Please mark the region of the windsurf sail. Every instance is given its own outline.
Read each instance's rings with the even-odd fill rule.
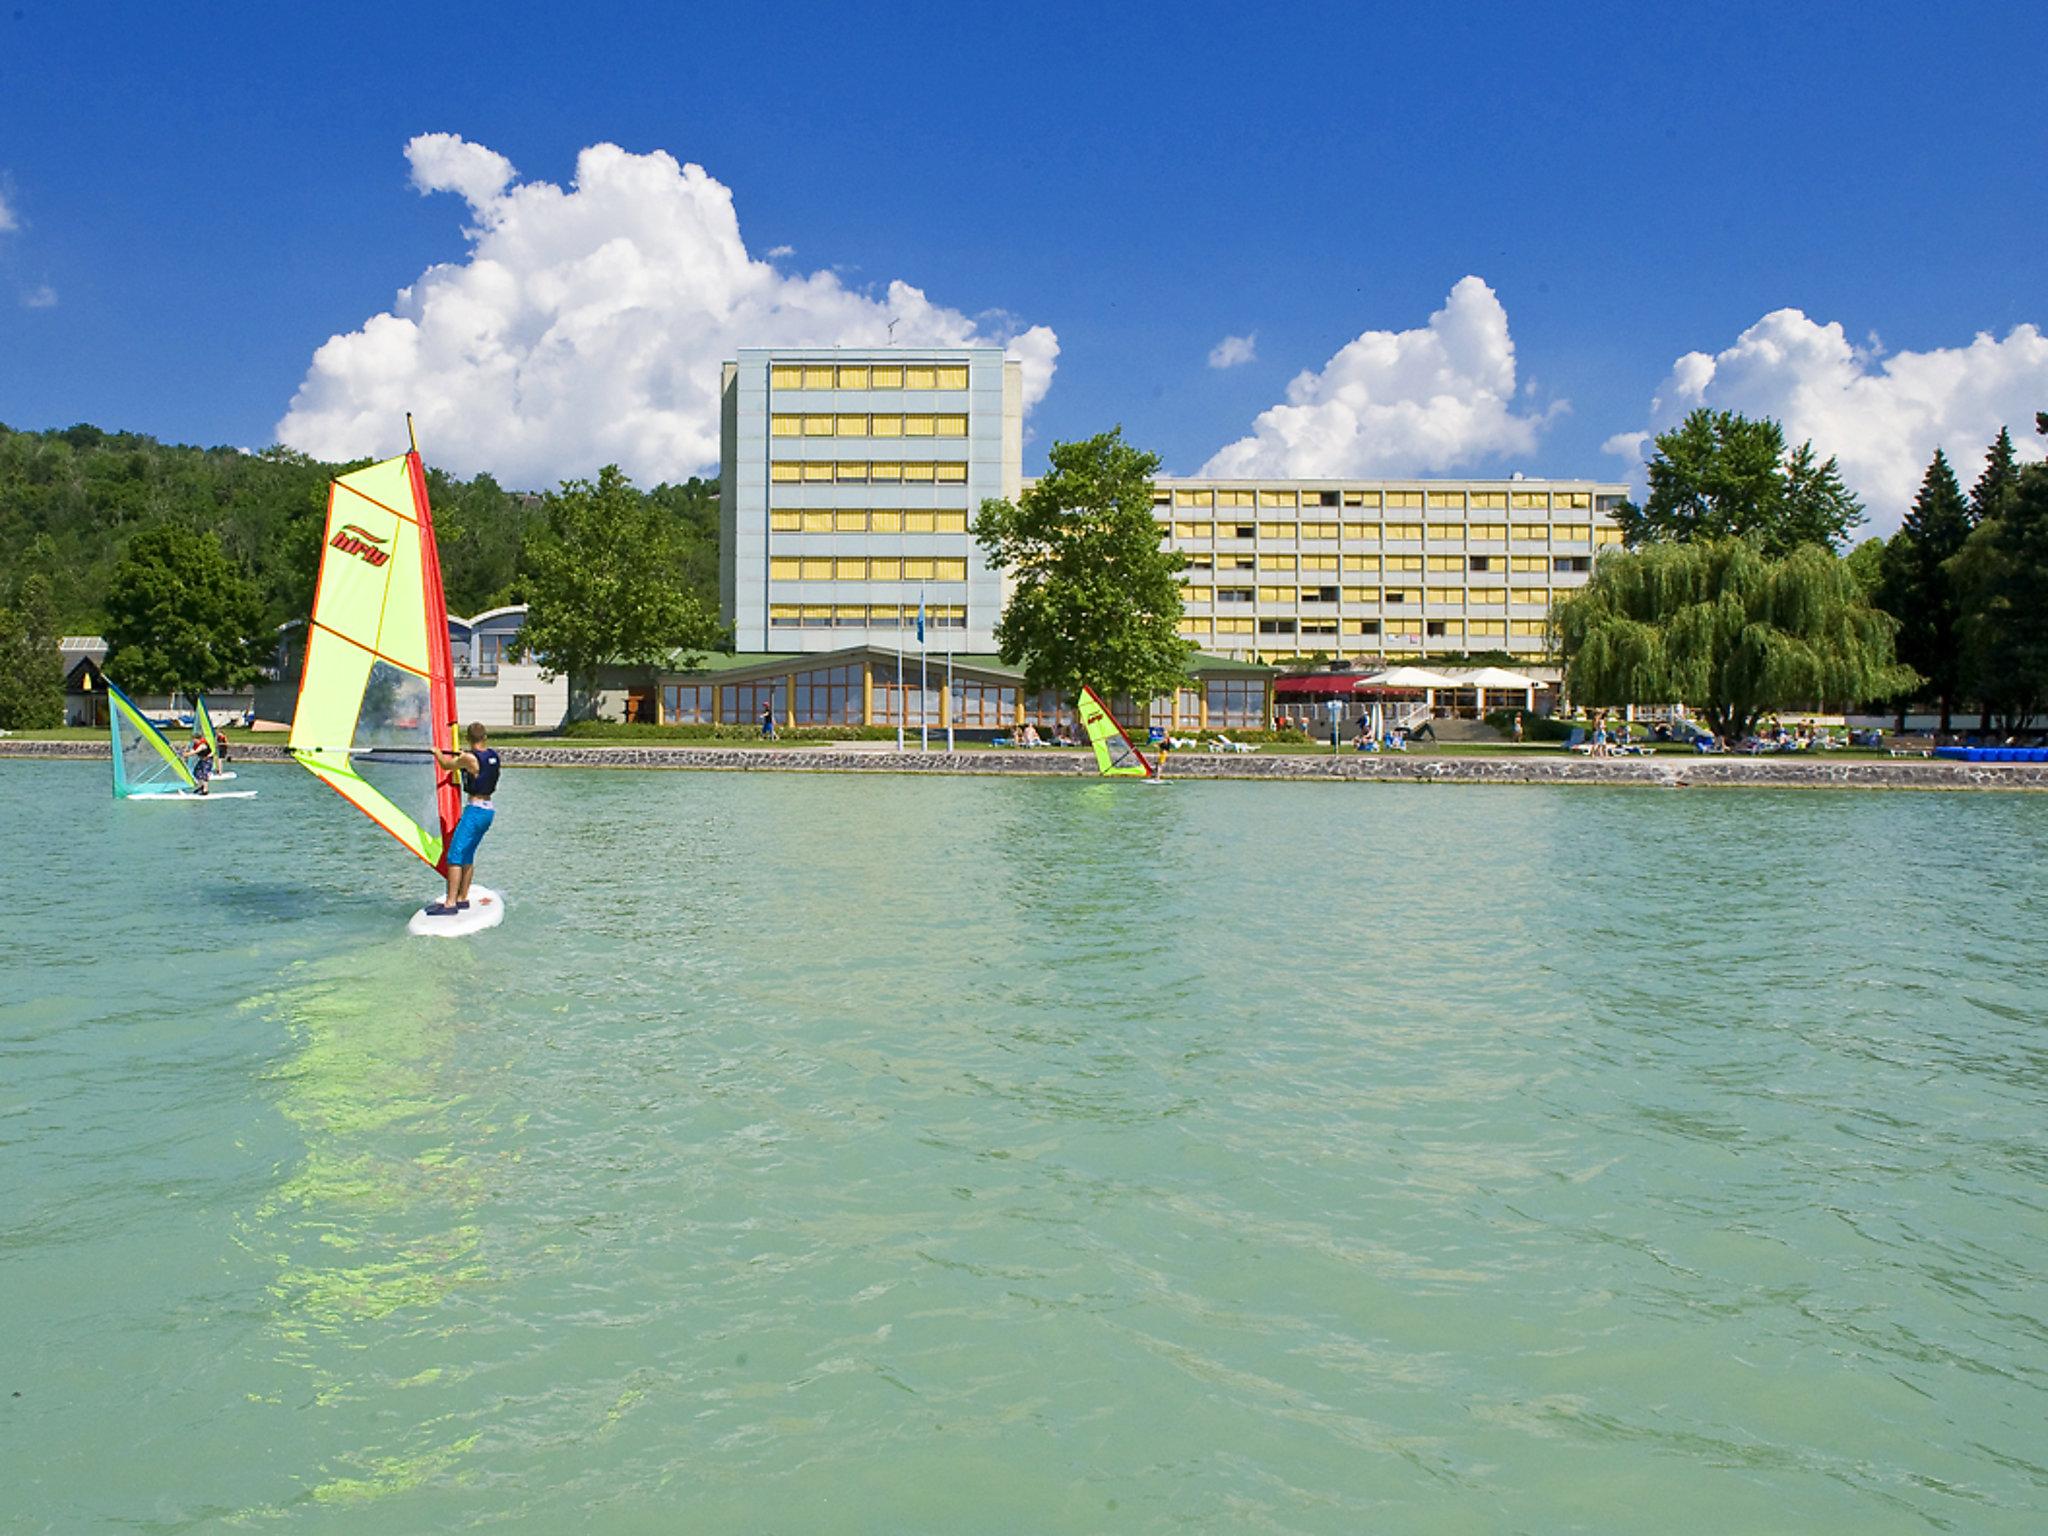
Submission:
[[[1105,776],[1128,776],[1151,777],[1155,771],[1152,765],[1136,747],[1092,688],[1083,686],[1078,709],[1079,718],[1093,748],[1100,773]]]
[[[113,794],[117,798],[178,793],[195,787],[195,779],[177,750],[110,679],[106,682],[113,771]]]
[[[216,762],[220,761],[220,744],[217,732],[206,706],[203,695],[195,695],[194,706],[194,730],[207,744]]]
[[[295,759],[423,861],[443,869],[445,844],[461,812],[457,785],[435,762],[431,751],[454,749],[456,704],[447,615],[423,467],[416,446],[409,453],[342,475],[332,482],[298,700],[288,744]]]

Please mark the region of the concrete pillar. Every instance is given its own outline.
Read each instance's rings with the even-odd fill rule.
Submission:
[[[861,722],[864,727],[874,725],[873,702],[874,683],[872,658],[862,662],[862,693]]]

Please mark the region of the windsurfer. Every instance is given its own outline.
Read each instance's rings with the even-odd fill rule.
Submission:
[[[467,729],[468,750],[458,753],[434,750],[435,760],[444,771],[459,772],[467,803],[449,840],[446,857],[446,893],[444,901],[425,908],[425,916],[448,916],[467,909],[477,847],[495,818],[492,799],[500,774],[500,755],[488,746],[488,730],[480,723],[472,723]]]
[[[189,767],[198,793],[203,796],[209,793],[209,781],[215,766],[211,748],[203,736],[195,733],[190,747],[185,755],[190,759]]]

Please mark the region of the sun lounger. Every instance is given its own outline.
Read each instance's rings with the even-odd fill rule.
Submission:
[[[1209,750],[1241,754],[1256,752],[1259,748],[1253,744],[1237,742],[1220,733],[1215,736]]]

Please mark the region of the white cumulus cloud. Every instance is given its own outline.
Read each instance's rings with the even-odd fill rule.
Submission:
[[[2021,455],[2040,457],[2031,426],[2036,411],[2048,406],[2048,337],[2034,324],[2017,325],[2002,339],[1981,332],[1966,346],[1883,354],[1873,333],[1864,349],[1851,344],[1841,323],[1815,321],[1795,307],[1769,312],[1718,353],[1689,352],[1678,359],[1651,403],[1648,429],[1615,434],[1604,447],[1630,460],[1640,486],[1642,461],[1653,437],[1699,406],[1779,419],[1792,446],[1810,439],[1821,456],[1836,456],[1845,483],[1865,504],[1874,532],[1897,528],[1937,447],[1944,449],[1966,488],[1981,470],[1986,447],[2002,426],[2010,426]]]
[[[1256,357],[1256,333],[1251,333],[1244,336],[1227,336],[1214,346],[1208,355],[1208,366],[1213,369],[1226,369],[1254,361]]]
[[[1366,331],[1330,358],[1321,371],[1304,371],[1289,384],[1285,400],[1257,416],[1252,433],[1222,448],[1201,468],[1204,475],[1336,477],[1439,471],[1500,455],[1531,452],[1549,416],[1568,408],[1561,400],[1540,413],[1514,411],[1516,363],[1505,310],[1490,287],[1475,275],[1462,278],[1424,327],[1403,331]]]
[[[46,282],[24,292],[20,297],[23,307],[33,310],[54,308],[59,303],[57,291]]]
[[[18,217],[10,204],[5,186],[0,184],[0,233],[17,230],[20,226]]]
[[[1044,397],[1056,365],[1059,341],[1047,326],[993,328],[897,279],[878,294],[851,289],[831,272],[790,273],[750,254],[741,236],[731,191],[697,165],[599,143],[581,151],[571,185],[521,180],[503,155],[450,134],[428,134],[406,145],[414,183],[422,193],[453,192],[468,205],[466,258],[427,269],[382,312],[320,346],[278,429],[279,440],[320,457],[342,459],[389,452],[409,409],[431,460],[463,473],[487,469],[509,484],[539,485],[616,462],[643,484],[710,471],[719,459],[719,365],[743,346],[882,346],[914,346],[1003,345],[1022,362],[1026,408]]]

